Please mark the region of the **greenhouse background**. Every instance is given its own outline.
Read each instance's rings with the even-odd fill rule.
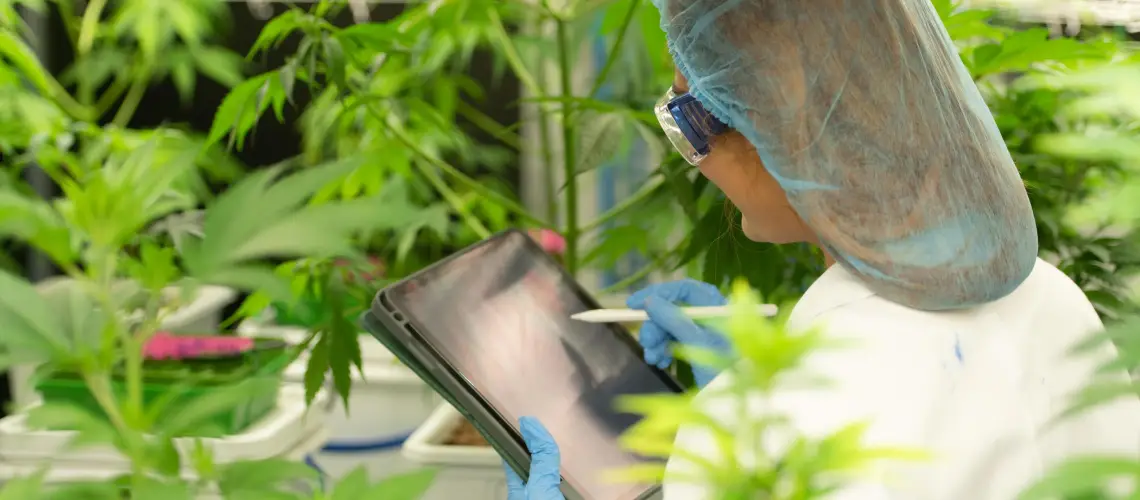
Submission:
[[[532,235],[605,307],[624,307],[625,296],[647,284],[690,276],[726,289],[741,277],[769,304],[793,303],[824,269],[817,249],[750,242],[740,231],[740,214],[670,148],[651,110],[674,76],[658,13],[649,0],[363,2],[326,0],[293,4],[210,0],[0,0],[0,155],[6,175],[0,178],[0,319],[9,329],[0,339],[7,381],[0,430],[0,500],[91,498],[507,499],[500,457],[476,428],[356,322],[379,290],[495,233],[518,227]],[[932,0],[992,112],[1031,196],[1042,254],[1080,286],[1111,330],[1129,368],[1140,356],[1129,334],[1136,333],[1140,197],[1140,55],[1140,2],[1023,0],[993,3]],[[1115,471],[1081,468],[1084,483],[1100,488]],[[240,354],[182,360],[178,349]]]

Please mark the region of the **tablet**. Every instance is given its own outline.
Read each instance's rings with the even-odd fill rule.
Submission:
[[[658,486],[613,482],[605,473],[651,460],[621,449],[617,438],[640,417],[616,411],[615,400],[622,395],[681,392],[679,384],[668,374],[643,362],[641,349],[629,332],[617,324],[590,324],[569,319],[575,313],[600,307],[561,267],[523,232],[509,231],[497,235],[379,292],[370,315],[379,319],[426,371],[439,391],[468,416],[523,478],[530,460],[517,425],[520,416],[537,416],[559,444],[564,492],[588,500],[635,500],[656,496]]]

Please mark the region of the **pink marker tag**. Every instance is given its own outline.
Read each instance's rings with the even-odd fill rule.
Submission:
[[[165,332],[159,332],[148,341],[144,348],[144,358],[153,360],[189,359],[212,356],[237,354],[251,350],[254,346],[254,339],[246,337],[224,336],[183,336],[175,335]]]

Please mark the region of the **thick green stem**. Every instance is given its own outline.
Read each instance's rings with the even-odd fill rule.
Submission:
[[[556,223],[558,211],[557,196],[557,181],[554,168],[554,162],[549,123],[545,104],[540,102],[535,104],[538,115],[539,136],[542,155],[543,175],[543,190],[546,213],[546,220]],[[543,67],[539,73],[541,81],[545,84],[549,72]]]
[[[614,42],[608,54],[608,57],[596,78],[592,89],[589,94],[590,99],[595,97],[605,82],[616,63],[620,59],[622,47],[627,33],[640,5],[640,0],[633,0],[630,4],[629,8],[625,15],[618,31]]]
[[[127,127],[143,97],[147,89],[147,80],[144,76],[149,74],[149,71],[144,69],[139,72],[139,76],[132,82],[131,86],[113,119],[112,123],[120,127]]]
[[[509,35],[497,11],[492,8],[488,14],[492,23],[494,23],[494,37],[502,52],[503,57],[515,73],[521,84],[536,96],[544,95],[541,87],[527,68]]]
[[[82,16],[76,42],[76,51],[75,60],[80,60],[88,55],[93,48],[103,11],[107,4],[107,0],[92,0],[85,9]],[[95,100],[94,96],[95,90],[93,86],[81,77],[78,81],[78,101],[86,106],[92,106]]]
[[[98,97],[94,105],[96,115],[99,117],[103,116],[124,94],[130,87],[133,80],[125,75],[123,77],[117,78],[103,94]]]
[[[557,31],[557,41],[559,57],[559,67],[561,82],[561,93],[563,98],[562,109],[563,170],[565,178],[565,225],[564,236],[566,243],[566,249],[563,257],[566,268],[571,275],[576,275],[578,264],[579,229],[578,224],[578,188],[576,180],[576,167],[577,161],[573,110],[571,102],[573,95],[572,81],[573,69],[571,58],[572,50],[567,23],[560,19],[556,21]]]
[[[78,52],[77,56],[85,56],[92,50],[103,11],[107,4],[107,0],[91,0],[84,12],[81,22],[76,46]]]

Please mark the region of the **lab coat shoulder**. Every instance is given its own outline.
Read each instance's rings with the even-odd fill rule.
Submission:
[[[974,309],[941,313],[909,309],[879,298],[841,270],[825,273],[799,303],[788,321],[789,329],[822,328],[823,337],[841,341],[843,347],[814,352],[799,371],[829,379],[831,385],[812,387],[785,385],[772,395],[754,394],[743,413],[734,399],[720,394],[735,383],[727,373],[710,383],[696,399],[701,408],[742,441],[735,457],[744,469],[757,463],[748,453],[756,441],[736,418],[781,415],[791,427],[766,433],[763,442],[767,457],[780,457],[794,438],[820,439],[856,422],[869,423],[863,440],[866,446],[919,449],[932,452],[937,458],[924,463],[883,462],[831,498],[838,500],[1006,500],[1063,460],[1083,454],[1136,455],[1140,434],[1140,405],[1135,398],[1123,398],[1055,426],[1049,425],[1077,390],[1091,383],[1098,367],[1115,358],[1115,349],[1108,343],[1077,359],[1070,355],[1070,348],[1102,326],[1083,293],[1054,267],[1040,260],[1032,275],[1011,296]],[[686,452],[670,461],[665,492],[668,500],[693,500],[711,498],[702,486],[672,480],[703,475],[690,455],[715,464],[720,457],[714,435],[706,429],[692,425],[679,431],[675,445]],[[1127,382],[1126,373],[1101,373],[1108,381]]]

